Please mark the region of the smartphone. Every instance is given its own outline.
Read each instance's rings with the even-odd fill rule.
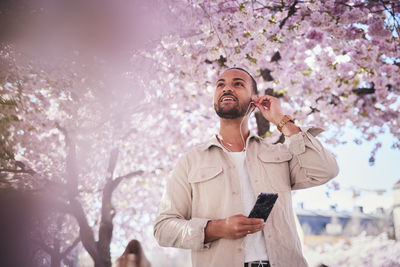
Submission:
[[[264,219],[264,223],[266,221],[278,197],[278,193],[260,193],[257,198],[256,202],[248,217],[249,218],[260,218]]]

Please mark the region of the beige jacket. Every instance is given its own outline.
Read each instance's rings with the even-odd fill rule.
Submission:
[[[194,267],[216,266],[244,267],[243,238],[234,240],[220,239],[204,245],[204,230],[208,220],[221,219],[234,215],[243,213],[242,208],[240,184],[237,172],[232,161],[214,136],[205,144],[193,148],[180,159],[167,182],[166,188],[159,206],[159,212],[155,222],[154,231],[155,238],[161,246],[183,248],[192,250],[192,263]],[[246,162],[252,186],[256,196],[261,192],[278,193],[279,197],[266,223],[264,234],[269,260],[272,266],[308,266],[302,254],[302,250],[296,229],[292,207],[291,190],[316,186],[327,182],[338,174],[338,167],[334,156],[324,148],[315,137],[323,130],[319,128],[308,127],[302,129],[301,133],[290,138],[288,145],[279,144],[275,145],[269,145],[256,135],[251,134],[247,141]]]

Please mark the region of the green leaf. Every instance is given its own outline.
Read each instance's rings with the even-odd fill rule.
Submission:
[[[302,70],[301,73],[305,76],[307,76],[311,74],[312,73],[312,69],[308,68],[309,69]]]
[[[287,93],[288,89],[287,91],[287,88],[285,88],[280,90],[276,93],[279,95],[282,95],[286,93]]]
[[[268,21],[271,23],[276,24],[277,22],[276,18],[273,16],[270,17],[272,18]]]
[[[248,54],[247,53],[246,57],[249,61],[256,64],[257,63],[257,59],[253,57],[252,57]]]
[[[244,1],[244,2],[240,4],[239,8],[240,12],[241,10],[242,12],[245,7],[245,3],[246,5],[247,1]]]
[[[353,79],[352,83],[353,87],[353,88],[357,88],[360,82],[358,79]]]
[[[245,33],[244,32],[243,37],[250,37],[251,35],[251,33],[249,31]]]
[[[261,136],[260,137],[264,139],[264,138],[272,136],[272,132],[271,131],[267,131],[266,133]]]

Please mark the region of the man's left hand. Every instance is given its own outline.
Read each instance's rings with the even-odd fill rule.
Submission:
[[[259,109],[264,118],[276,125],[280,122],[284,115],[282,114],[280,100],[272,96],[266,95],[262,96],[253,96],[252,98],[252,102],[253,100],[255,106]]]

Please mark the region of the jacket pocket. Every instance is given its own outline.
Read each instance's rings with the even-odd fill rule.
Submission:
[[[260,159],[263,170],[263,179],[267,179],[267,185],[276,191],[287,191],[291,189],[290,180],[289,166],[289,162],[292,158],[292,154],[286,151],[272,150],[274,151],[263,151],[258,154],[258,158]]]
[[[212,166],[208,167],[201,167],[192,171],[193,172],[189,173],[188,179],[189,183],[198,183],[207,181],[217,177],[222,171],[222,166]]]
[[[188,175],[188,182],[190,183],[192,196],[192,216],[202,218],[219,218],[221,211],[221,207],[224,207],[223,203],[225,198],[223,193],[226,187],[226,179],[222,179],[224,178],[222,166],[200,166],[197,168],[192,170]]]

